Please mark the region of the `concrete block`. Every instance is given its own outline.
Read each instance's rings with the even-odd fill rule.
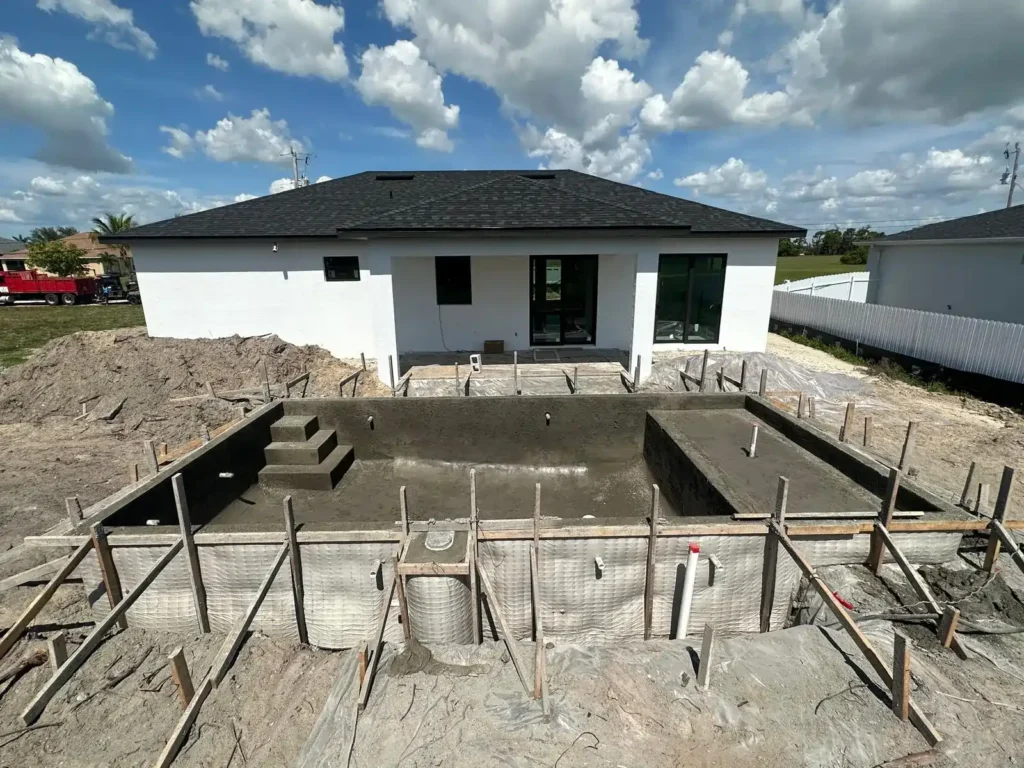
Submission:
[[[274,442],[300,442],[308,440],[319,430],[318,420],[316,416],[300,415],[285,415],[271,425],[271,436]]]
[[[268,465],[319,465],[337,445],[337,433],[333,430],[318,430],[308,441],[274,441],[264,449],[265,458]]]
[[[338,445],[319,465],[268,465],[259,472],[260,484],[266,487],[271,487],[313,490],[332,490],[354,461],[354,451],[350,445]]]

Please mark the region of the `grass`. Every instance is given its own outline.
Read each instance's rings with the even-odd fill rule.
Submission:
[[[34,306],[16,306],[0,307],[0,366],[10,366],[24,362],[33,351],[53,339],[79,331],[94,331],[144,325],[143,309],[140,305],[116,304],[112,305],[90,305],[66,307]]]
[[[841,264],[838,256],[824,256],[810,255],[806,256],[785,257],[777,259],[777,265],[775,279],[775,285],[781,284],[786,280],[796,281],[807,278],[833,274],[864,271],[867,265],[862,264]]]
[[[961,397],[974,397],[968,393],[954,389],[945,382],[936,378],[929,379],[917,374],[886,358],[877,361],[862,357],[847,349],[838,343],[829,344],[823,340],[802,334],[781,330],[778,334],[791,341],[826,353],[848,363],[865,367],[871,374],[883,376],[935,393]]]

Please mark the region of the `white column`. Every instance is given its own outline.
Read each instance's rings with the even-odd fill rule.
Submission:
[[[640,381],[644,381],[650,376],[652,364],[655,312],[659,258],[659,253],[654,249],[639,251],[636,256],[636,267],[634,285],[633,326],[629,367],[630,375],[634,377],[637,356],[641,356]]]
[[[365,256],[370,273],[368,289],[372,304],[372,315],[375,348],[372,353],[376,357],[378,377],[382,382],[390,386],[389,355],[393,361],[395,382],[400,378],[392,274],[392,259],[389,251],[376,251],[372,245]]]

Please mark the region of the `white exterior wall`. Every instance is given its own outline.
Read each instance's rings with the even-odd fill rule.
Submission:
[[[884,305],[1013,323],[1024,323],[1024,244],[991,244],[959,245],[935,243],[931,244],[871,247],[868,265],[872,280],[867,302]]]
[[[324,279],[323,256],[358,255],[352,246],[337,240],[277,241],[278,252],[272,252],[273,240],[237,240],[172,241],[133,244],[132,248],[147,327],[150,336],[180,338],[216,338],[234,335],[250,336],[275,333],[288,343],[320,345],[336,356],[353,358],[374,351],[373,303],[368,286],[370,275],[365,258],[361,258],[361,281],[329,282]]]
[[[361,351],[377,360],[381,377],[387,381],[387,356],[394,357],[397,378],[399,352],[482,349],[485,339],[502,339],[507,349],[529,349],[529,255],[599,254],[596,347],[631,350],[631,368],[638,353],[642,358],[641,379],[647,376],[653,352],[686,349],[727,349],[733,351],[763,351],[766,347],[778,238],[521,238],[447,239],[421,238],[352,242],[337,240],[278,241],[278,252],[272,252],[273,240],[177,241],[132,244],[148,329],[152,336],[203,338],[274,333],[294,344],[318,344],[339,357],[357,357]],[[653,344],[658,258],[661,253],[725,253],[727,257],[720,339],[717,345]],[[437,307],[433,256],[466,255],[472,256],[473,305]],[[323,256],[354,256],[360,257],[360,282],[326,282],[323,271]]]

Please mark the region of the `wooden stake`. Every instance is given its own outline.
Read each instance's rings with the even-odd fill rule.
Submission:
[[[841,428],[839,438],[840,442],[848,442],[852,436],[853,425],[855,416],[855,405],[852,401],[847,404],[844,422]]]
[[[747,360],[743,359],[741,363],[740,384],[740,392],[744,391],[746,386],[747,372]]]
[[[648,545],[644,600],[644,640],[650,640],[652,635],[655,564],[657,546],[658,530],[660,511],[660,487],[656,484],[652,484],[652,495],[650,521],[650,533]],[[534,542],[536,546],[540,542]]]
[[[963,490],[960,499],[960,506],[965,509],[970,509],[969,505],[971,492],[974,487],[974,480],[977,469],[977,463],[973,460],[970,465]]]
[[[213,681],[208,675],[202,682],[198,691],[192,699],[173,730],[171,736],[154,765],[154,768],[167,768],[173,763],[174,759],[184,743],[190,729],[197,717],[201,707],[213,689]]]
[[[899,490],[901,477],[899,469],[890,468],[886,489],[879,513],[878,522],[886,531],[890,528],[892,523],[897,495]],[[868,562],[868,566],[875,575],[879,575],[884,556],[884,540],[877,527],[872,532]]]
[[[205,384],[205,388],[208,396],[211,398],[216,399],[217,396],[211,382],[207,381]]]
[[[518,351],[514,351],[513,354],[514,378],[514,395],[518,395],[521,393],[519,385],[518,368]]]
[[[81,666],[107,633],[120,618],[139,598],[183,547],[182,541],[178,539],[162,556],[141,579],[137,586],[112,609],[108,615],[93,630],[40,691],[36,695],[21,716],[26,725],[30,725],[36,721],[54,695]]]
[[[535,671],[534,698],[541,700],[543,714],[548,714],[545,642],[543,629],[542,616],[543,609],[539,581],[539,572],[538,551],[535,547],[531,547],[530,556],[532,598],[535,629]]]
[[[825,604],[833,613],[861,651],[884,684],[887,689],[892,690],[893,682],[892,672],[846,610],[838,601],[834,594],[799,552],[780,526],[772,521],[770,526],[781,544],[813,587],[818,592]],[[942,741],[942,737],[934,728],[924,713],[911,701],[909,705],[909,718],[922,734],[931,747]]]
[[[171,676],[174,684],[183,710],[187,709],[194,695],[194,689],[189,669],[182,648],[178,646],[168,657],[171,670]]]
[[[778,548],[778,543],[770,529],[766,536],[763,561],[760,627],[761,632],[769,632],[774,603],[776,580]],[[773,522],[780,526],[784,525],[786,508],[788,501],[788,479],[780,476],[778,485],[775,509],[773,515]]]
[[[393,398],[396,394],[395,389],[395,373],[394,369],[393,356],[389,354],[388,358],[389,372],[390,385],[392,392]]]
[[[808,396],[808,416],[810,419],[814,419],[816,415],[815,402],[816,404],[816,398],[812,396]]]
[[[704,392],[706,385],[706,374],[709,357],[709,350],[705,350],[703,354],[701,370],[701,376],[699,388],[699,392]]]
[[[66,511],[73,530],[77,528],[78,524],[84,519],[82,507],[79,498],[76,496],[65,498]]]
[[[152,473],[156,475],[159,471],[159,462],[155,442],[154,440],[146,440],[144,444],[144,457]]]
[[[869,449],[873,447],[873,416],[864,416],[864,429],[863,446]]]
[[[399,488],[400,504],[400,515],[403,538],[409,536],[410,530],[407,501],[407,487],[403,485]]]
[[[396,589],[399,602],[400,615],[405,641],[410,641],[412,637],[405,591],[406,579],[405,574],[399,574],[397,578]],[[399,490],[400,502],[400,510],[402,533],[400,544],[400,552],[404,554],[405,548],[408,544],[410,532],[410,524],[408,512],[407,491],[406,486],[401,486]]]
[[[904,472],[909,470],[911,460],[915,445],[918,422],[909,421],[904,443],[899,464],[899,469]]]
[[[383,605],[374,644],[371,649],[370,666],[361,690],[358,706],[359,711],[365,710],[383,648],[383,637],[389,611],[394,595],[398,573],[396,560],[394,570],[395,574]]]
[[[280,548],[271,566],[257,590],[256,595],[246,610],[233,626],[219,650],[209,673],[215,687],[219,686],[229,669],[240,647],[249,628],[272,585],[288,553],[288,543],[284,543]]]
[[[268,404],[271,400],[271,391],[265,358],[261,360],[262,378],[262,393],[264,401]]]
[[[758,395],[763,398],[766,396],[767,386],[768,368],[763,368],[761,372],[759,386]]]
[[[138,483],[140,478],[139,467],[139,463],[129,463],[128,468],[128,474],[129,484],[134,484]]]
[[[400,615],[400,619],[403,627],[403,631],[406,642],[410,641],[412,637],[408,608],[405,592],[405,587],[406,577],[403,575],[398,575],[396,582],[396,590],[399,603]]]
[[[996,535],[1000,540],[1002,545],[1006,547],[1008,553],[1021,571],[1024,572],[1024,556],[1016,540],[1010,532],[998,520],[992,520],[989,525],[990,535]]]
[[[1004,467],[992,519],[1001,524],[1005,521],[1008,507],[1012,494],[1015,471],[1012,467]],[[997,563],[1000,552],[1000,540],[998,536],[994,536],[990,534],[983,568],[986,572],[991,573]]]
[[[292,497],[288,494],[283,501],[283,508],[292,582],[293,598],[297,630],[300,644],[308,645],[307,627],[304,608],[304,589],[302,565],[300,551],[297,539],[292,501]]]
[[[939,627],[939,636],[941,643],[944,648],[949,648],[953,641],[960,616],[960,610],[951,605],[944,610]]]
[[[698,690],[707,690],[709,685],[709,678],[712,665],[715,640],[715,628],[710,624],[705,624],[703,634],[702,646],[700,655],[697,679],[697,686]]]
[[[983,511],[988,505],[990,486],[986,483],[980,483],[977,488],[976,498],[974,508],[975,515],[981,516]]]
[[[362,370],[365,371],[367,370],[365,354],[361,352],[360,355],[361,360]]]
[[[498,601],[486,572],[483,568],[478,568],[479,572],[480,583],[488,599],[488,605],[493,616],[497,621],[501,631],[503,640],[509,652],[510,657],[528,697],[533,695],[525,675],[525,667],[517,649],[514,638],[506,622],[499,606]]]
[[[67,658],[66,634],[63,631],[48,639],[47,643],[50,662],[54,672],[55,672],[63,665]]]
[[[95,523],[91,529],[91,537],[98,561],[101,574],[109,604],[112,609],[122,600],[122,591],[118,575],[114,565],[106,533],[103,529],[101,523]],[[128,625],[126,616],[122,615],[117,621],[121,629],[126,629]]]
[[[184,487],[183,476],[177,472],[172,478],[172,486],[177,510],[178,520],[189,572],[189,576],[199,628],[202,633],[210,633],[207,605],[207,597],[203,581],[198,552],[195,544],[190,517],[190,512]]]
[[[357,655],[358,678],[360,691],[362,689],[365,679],[367,668],[367,664],[368,648],[365,642],[361,642]]]
[[[477,578],[476,558],[477,554],[478,514],[476,496],[476,468],[470,470],[470,525],[468,549],[470,591],[471,591],[471,619],[474,644],[480,644],[482,636],[482,630],[479,611],[480,605]]]
[[[53,576],[41,593],[34,598],[0,640],[0,659],[3,659],[41,610],[49,601],[61,585],[75,570],[93,548],[93,541],[89,539],[79,545],[57,574]]]
[[[900,720],[907,721],[909,716],[910,694],[910,655],[906,637],[898,632],[894,632],[894,643],[893,682],[891,690],[893,711]]]

